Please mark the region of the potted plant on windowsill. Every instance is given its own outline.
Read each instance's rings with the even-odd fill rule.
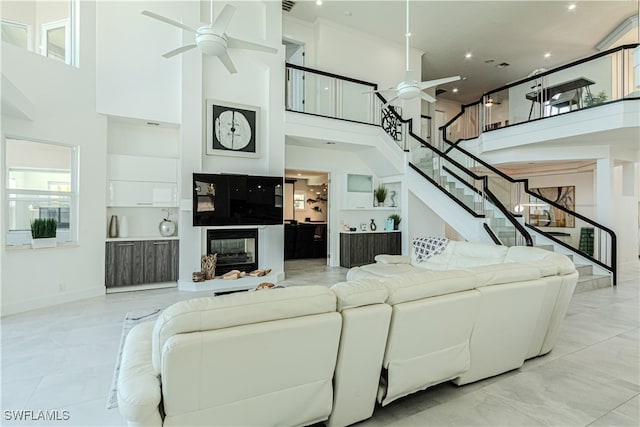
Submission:
[[[31,223],[31,230],[32,240],[31,244],[32,248],[46,248],[57,247],[56,237],[57,223],[55,219],[42,219],[38,218],[33,220]]]
[[[380,184],[374,191],[374,196],[377,202],[377,206],[381,207],[383,206],[387,196],[387,188],[382,184]]]

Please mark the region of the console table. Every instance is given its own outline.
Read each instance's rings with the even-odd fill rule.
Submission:
[[[397,231],[383,231],[381,232],[340,232],[340,266],[349,268],[375,262],[375,256],[379,254],[401,255],[401,232]]]
[[[570,109],[573,105],[581,106],[583,88],[590,94],[589,86],[594,84],[595,82],[584,77],[580,77],[575,79],[544,88],[544,87],[528,93],[524,96],[531,102],[529,118],[530,121],[533,112],[535,103],[543,104],[548,101],[552,107],[559,108],[569,106]],[[558,94],[562,94],[559,98],[554,100],[552,98]]]

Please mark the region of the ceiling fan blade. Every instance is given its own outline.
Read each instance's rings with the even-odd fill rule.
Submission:
[[[215,33],[220,35],[224,33],[226,30],[236,10],[234,6],[226,4],[223,9],[212,24],[212,28]]]
[[[383,106],[384,107],[386,107],[394,101],[400,97],[397,95],[393,97],[386,102]]]
[[[196,29],[190,27],[177,21],[165,17],[149,11],[147,10],[140,12],[144,15],[155,19],[169,24],[190,32],[196,33]]]
[[[230,57],[226,51],[225,53],[219,56],[218,57],[223,64],[231,74],[233,74],[237,73],[237,71]]]
[[[443,84],[451,82],[460,80],[460,76],[455,76],[451,77],[433,80],[421,82],[419,85],[420,89],[422,90],[433,87]]]
[[[436,101],[436,99],[429,95],[423,92],[421,94],[421,98],[426,101],[432,103]]]
[[[227,36],[227,43],[228,47],[242,49],[259,51],[271,53],[276,53],[277,49],[273,48],[263,45],[231,37]]]
[[[197,47],[197,45],[195,44],[189,44],[191,45],[186,45],[168,52],[162,55],[163,57],[168,59],[169,58],[181,53]]]

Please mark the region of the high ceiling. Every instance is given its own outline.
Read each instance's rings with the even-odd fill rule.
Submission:
[[[528,76],[532,71],[541,68],[550,69],[599,52],[598,45],[630,18],[635,21],[619,35],[617,44],[638,42],[637,22],[640,4],[640,0],[572,1],[411,1],[411,46],[425,52],[422,63],[422,79],[426,80],[461,74],[466,80],[441,86],[448,91],[442,97],[466,103],[478,100],[482,93]],[[402,0],[368,1],[325,0],[320,7],[313,1],[298,1],[291,11],[283,13],[312,23],[318,17],[404,44],[406,2]],[[510,64],[502,69],[495,66],[503,63]],[[568,10],[569,3],[575,3],[575,9]],[[472,53],[471,59],[464,58],[466,53]],[[458,87],[458,93],[451,92],[454,87]],[[551,53],[547,59],[545,53]]]

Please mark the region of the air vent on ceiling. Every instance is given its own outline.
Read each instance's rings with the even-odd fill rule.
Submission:
[[[446,89],[442,89],[438,88],[437,90],[436,88],[436,96],[438,96],[442,94],[447,92],[447,90]]]
[[[508,67],[511,64],[504,62],[499,64],[498,65],[497,63],[496,68],[501,69]]]
[[[294,6],[295,6],[296,2],[291,0],[283,0],[282,3],[282,10],[288,12],[290,12]]]

